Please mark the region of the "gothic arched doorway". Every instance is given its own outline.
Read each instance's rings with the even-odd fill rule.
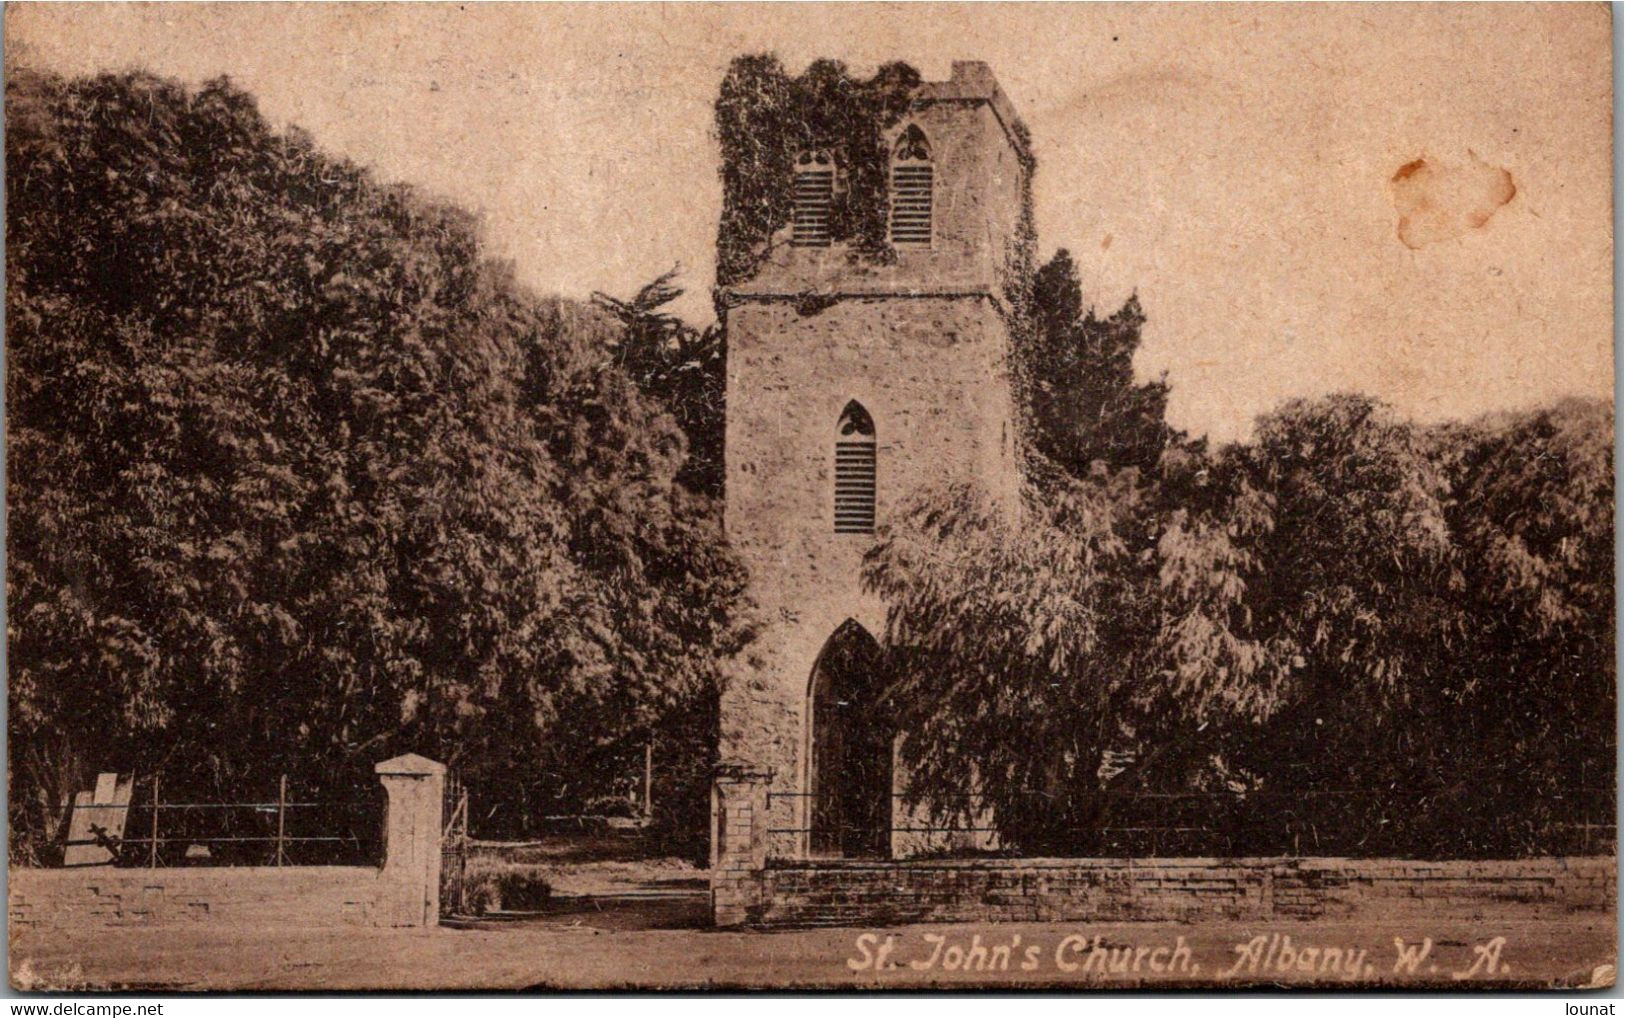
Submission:
[[[887,857],[890,853],[893,732],[878,703],[884,688],[882,648],[859,623],[849,619],[829,638],[814,668],[810,691],[809,848],[812,856],[860,858]]]

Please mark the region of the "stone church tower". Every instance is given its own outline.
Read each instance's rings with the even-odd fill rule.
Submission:
[[[726,691],[721,708],[722,767],[715,804],[714,852],[719,868],[757,866],[767,857],[888,857],[908,852],[906,819],[894,803],[893,731],[875,704],[883,606],[860,586],[861,558],[910,491],[923,484],[973,479],[1014,512],[1018,480],[1005,285],[1021,233],[1029,162],[1015,113],[985,63],[955,62],[950,80],[919,85],[908,113],[889,131],[889,238],[898,255],[893,265],[866,264],[829,238],[826,209],[842,170],[825,151],[799,153],[795,168],[795,213],[754,275],[721,291],[727,328],[726,523],[729,540],[749,568],[752,593],[767,623],[747,662]]]

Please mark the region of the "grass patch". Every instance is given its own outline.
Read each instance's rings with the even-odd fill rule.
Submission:
[[[538,911],[546,907],[552,895],[552,884],[541,867],[475,857],[468,861],[465,878],[466,913],[476,916],[498,911],[511,912]]]

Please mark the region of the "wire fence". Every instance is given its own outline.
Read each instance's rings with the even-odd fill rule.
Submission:
[[[344,865],[378,865],[382,862],[384,801],[382,789],[337,800],[319,800],[291,789],[287,776],[280,777],[273,792],[258,800],[225,802],[164,801],[161,775],[134,780],[131,801],[76,803],[75,810],[94,810],[103,822],[90,825],[88,836],[66,839],[65,846],[94,845],[106,850],[114,865],[126,867]],[[106,822],[123,811],[122,824]]]

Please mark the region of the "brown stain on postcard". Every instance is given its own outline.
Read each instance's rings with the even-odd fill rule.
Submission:
[[[1511,201],[1518,191],[1509,170],[1490,165],[1469,150],[1467,162],[1458,165],[1450,164],[1424,156],[1401,166],[1390,179],[1394,205],[1399,215],[1397,234],[1402,243],[1412,249],[1455,238],[1484,226],[1497,211]]]

